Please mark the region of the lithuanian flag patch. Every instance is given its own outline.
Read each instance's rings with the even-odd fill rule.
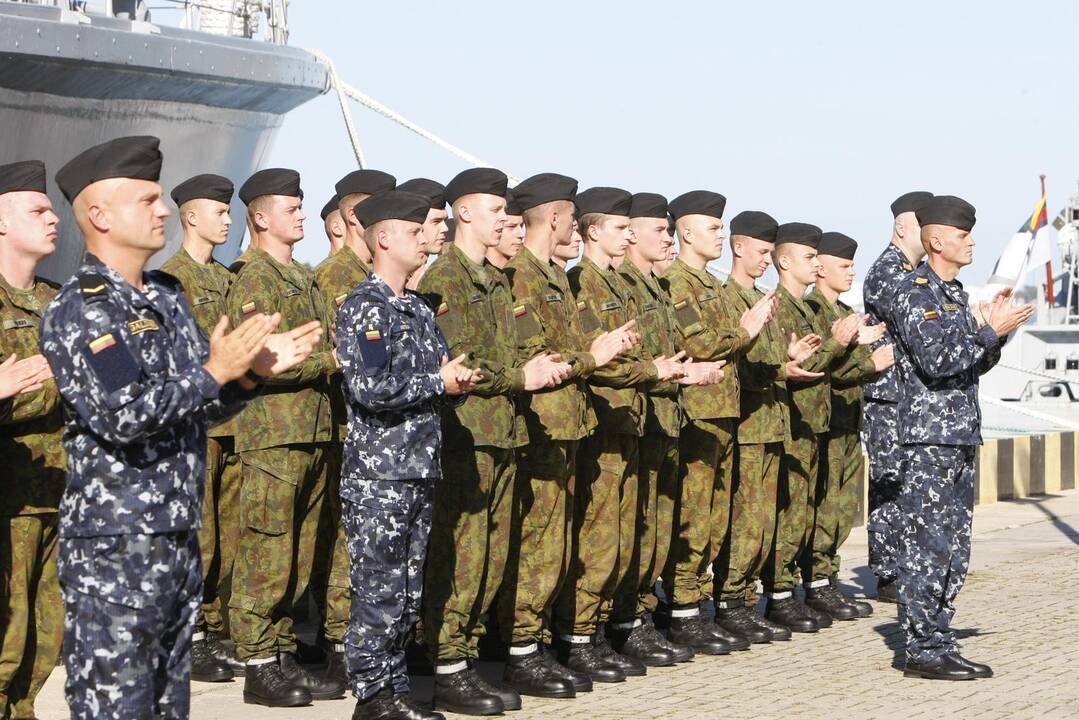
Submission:
[[[576,305],[577,312],[583,312],[587,306],[585,302],[583,301],[578,301],[577,300]]]
[[[677,310],[680,310],[687,306],[688,301],[684,299],[679,301],[674,304],[674,308]]]
[[[522,304],[523,305],[518,305],[514,307],[513,311],[514,313],[514,317],[520,317],[526,314],[527,310],[527,306]]]
[[[935,310],[927,310],[923,312],[924,319],[929,320],[937,319],[939,317],[939,313]]]
[[[89,343],[89,347],[93,354],[97,354],[106,349],[116,344],[116,340],[112,334],[109,333],[97,338]]]
[[[382,339],[381,331],[377,329],[373,329],[365,332],[365,336],[368,341],[378,341]]]
[[[440,316],[448,312],[449,308],[447,303],[443,300],[438,306],[435,312],[435,317]]]
[[[346,299],[349,293],[343,293],[335,297],[335,302],[337,307],[340,307]]]
[[[241,313],[244,315],[250,314],[256,310],[256,305],[253,301],[249,301],[241,306]]]

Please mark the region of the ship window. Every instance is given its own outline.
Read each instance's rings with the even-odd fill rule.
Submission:
[[[1073,356],[1069,356],[1066,361],[1066,370],[1079,370],[1079,358]]]
[[[1055,370],[1057,367],[1057,361],[1055,357],[1045,357],[1044,370]]]

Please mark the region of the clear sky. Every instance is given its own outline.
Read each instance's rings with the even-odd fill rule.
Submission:
[[[1074,79],[1079,3],[982,1],[830,2],[582,2],[428,2],[361,3],[354,0],[294,0],[291,4],[291,45],[322,50],[336,60],[342,78],[405,116],[502,169],[520,176],[553,170],[579,178],[582,188],[600,184],[673,195],[701,187],[727,195],[727,219],[742,209],[764,209],[782,221],[807,221],[852,235],[860,244],[859,265],[863,271],[890,236],[890,201],[914,188],[963,196],[978,207],[976,262],[962,276],[971,284],[984,283],[1003,243],[1018,229],[1038,199],[1038,174],[1047,174],[1051,217],[1077,188],[1079,95]],[[327,94],[287,116],[269,162],[301,170],[310,220],[296,256],[309,263],[321,260],[327,248],[318,213],[340,176],[356,167],[335,97]],[[418,175],[445,181],[467,165],[379,115],[353,104],[354,117],[371,166],[407,179]]]

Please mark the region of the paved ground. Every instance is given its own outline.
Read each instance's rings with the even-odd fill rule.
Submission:
[[[1079,718],[1079,602],[1079,491],[1060,495],[987,506],[976,511],[973,571],[959,600],[956,627],[961,628],[965,655],[994,665],[996,678],[959,684],[905,679],[897,668],[902,662],[902,643],[893,606],[876,604],[873,618],[840,624],[815,636],[797,636],[793,642],[761,646],[731,656],[701,659],[675,668],[660,669],[618,685],[598,685],[596,691],[573,700],[526,700],[525,710],[509,715],[515,720],[556,717],[593,720],[648,717],[671,719],[734,716],[741,718],[974,718],[978,720]],[[319,703],[307,709],[271,710],[242,704],[242,682],[220,685],[194,684],[192,717],[199,719],[299,718],[313,720],[351,717],[352,700]],[[843,574],[848,589],[859,594],[873,582],[865,566],[865,532],[857,530],[845,549],[850,563]],[[67,717],[62,695],[63,672],[58,668],[38,702],[38,715],[44,720]],[[416,678],[415,696],[430,699],[431,678]],[[483,672],[492,678],[499,677],[500,666],[484,663]]]

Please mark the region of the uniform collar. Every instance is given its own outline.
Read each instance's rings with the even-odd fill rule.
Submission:
[[[656,276],[650,272],[646,274],[627,257],[618,269],[619,273],[631,279],[641,282],[653,296],[658,295],[658,284]]]
[[[524,259],[545,275],[549,283],[556,286],[560,285],[553,271],[558,269],[553,263],[549,261],[545,264],[526,246],[522,246],[519,254],[523,255]]]
[[[104,263],[91,253],[86,252],[83,268],[78,274],[83,274],[83,270],[102,276],[112,287],[114,292],[118,293],[126,306],[151,308],[164,316],[168,316],[172,313],[162,306],[160,288],[149,273],[143,271],[142,276],[144,291],[139,290],[131,285],[115,270]]]
[[[902,269],[908,272],[913,271],[916,267],[908,259],[900,247],[894,243],[890,242],[884,252],[891,255],[894,262],[902,267]],[[922,262],[916,266],[919,267],[926,263]]]
[[[473,261],[455,244],[451,243],[449,250],[450,255],[466,272],[474,285],[487,289],[491,287],[495,278],[493,271],[497,269],[485,259],[478,264]]]
[[[279,274],[281,278],[298,288],[305,290],[309,289],[313,280],[313,274],[308,272],[294,260],[288,265],[282,264],[262,248],[253,249],[252,263],[261,260],[272,267]]]
[[[7,297],[9,303],[23,310],[39,316],[43,315],[47,302],[41,295],[41,287],[47,283],[35,275],[32,287],[27,289],[18,289],[10,285],[2,275],[0,275],[0,293]],[[34,300],[33,304],[24,301],[28,296],[33,296]]]
[[[342,256],[343,261],[362,271],[364,275],[370,274],[371,270],[367,265],[350,246],[344,245],[341,249],[338,254]]]
[[[691,266],[680,258],[676,258],[672,266],[677,266],[703,284],[714,290],[718,283],[718,279],[704,268],[699,269]]]

